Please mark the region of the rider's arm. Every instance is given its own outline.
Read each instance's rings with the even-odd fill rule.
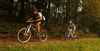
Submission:
[[[34,21],[38,21],[42,20],[42,17],[41,17],[38,19]]]
[[[38,13],[40,17],[40,18],[36,20],[34,21],[38,21],[42,20],[42,13],[40,13],[42,12]]]
[[[73,27],[73,29],[76,27],[74,23],[72,23]]]
[[[32,17],[27,20],[28,21],[29,21],[33,19],[33,17]]]
[[[74,27],[72,28],[75,28],[75,24]]]

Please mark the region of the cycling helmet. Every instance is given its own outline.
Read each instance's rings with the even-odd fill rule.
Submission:
[[[33,7],[33,12],[36,11],[38,11],[38,9],[34,8]]]
[[[69,23],[72,23],[72,21],[69,21]]]

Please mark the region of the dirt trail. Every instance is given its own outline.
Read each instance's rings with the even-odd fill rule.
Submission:
[[[11,46],[19,45],[28,45],[41,44],[50,44],[55,43],[56,44],[57,43],[68,42],[66,41],[62,38],[54,39],[47,39],[47,41],[45,42],[41,42],[37,39],[39,38],[30,38],[32,39],[28,42],[23,44],[24,43],[19,43],[17,40],[17,38],[6,38],[4,39],[0,38],[0,45],[13,45]],[[74,42],[84,41],[93,40],[100,39],[100,38],[80,38],[82,39],[78,39],[75,41],[71,41]]]
[[[62,38],[55,38],[57,39],[54,38],[50,39],[52,38],[48,38],[46,42],[41,42],[37,39],[39,38],[33,37],[31,37],[30,41],[26,43],[22,44],[24,43],[19,43],[17,39],[16,34],[15,35],[9,34],[4,35],[1,39],[0,37],[0,45],[27,45],[32,44],[30,45],[37,44],[49,44],[56,43],[54,44],[59,43],[63,43],[61,42],[65,43],[63,42],[69,42],[64,40],[66,39]],[[71,41],[73,42],[77,42],[84,41],[93,40],[100,39],[100,38],[82,38],[78,39],[75,41]]]

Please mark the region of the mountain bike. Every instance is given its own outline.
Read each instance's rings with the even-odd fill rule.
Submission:
[[[65,40],[69,41],[72,40],[76,41],[77,39],[77,37],[74,37],[74,35],[72,31],[72,29],[68,29],[68,30],[65,34]]]
[[[32,34],[31,33],[32,29],[33,31],[37,29],[34,28],[37,27],[33,24],[34,20],[30,20],[32,21],[25,21],[31,24],[30,25],[24,28],[20,29],[17,35],[17,38],[19,42],[24,43],[28,42],[30,39]],[[45,42],[47,40],[48,34],[47,36],[47,31],[45,30],[40,30],[42,31],[38,34],[39,35],[35,34],[37,38],[38,36],[38,38],[41,42]]]

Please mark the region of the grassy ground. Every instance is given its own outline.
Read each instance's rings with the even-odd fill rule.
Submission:
[[[0,51],[100,51],[100,39],[95,39],[97,40],[90,40],[80,41],[76,41],[66,42],[68,41],[60,42],[52,42],[54,43],[50,42],[42,43],[28,44],[27,43],[23,45],[24,44],[16,45],[10,45],[4,44],[6,45],[0,45]]]

